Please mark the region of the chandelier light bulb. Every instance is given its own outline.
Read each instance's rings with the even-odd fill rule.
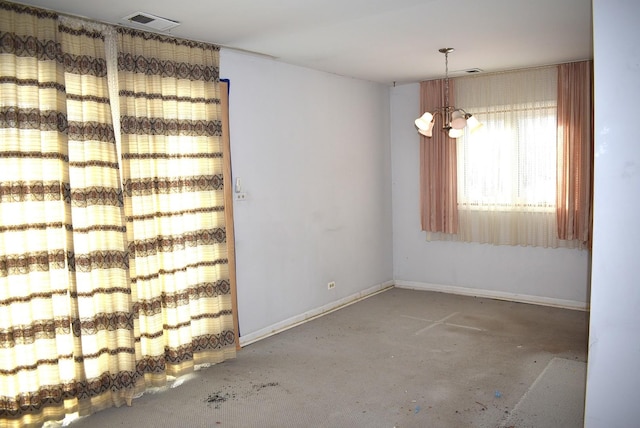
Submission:
[[[451,118],[451,122],[450,124],[452,128],[457,129],[463,129],[467,124],[467,120],[465,117],[465,113],[460,110],[456,110],[452,113]]]
[[[484,125],[476,119],[474,115],[470,115],[467,119],[467,125],[472,133],[473,133],[481,129]]]
[[[418,129],[423,131],[430,130],[433,126],[433,115],[429,112],[425,112],[421,117],[415,120],[415,124]]]
[[[462,136],[464,132],[463,131],[462,129],[451,128],[449,131],[449,137],[452,138],[458,138]]]
[[[432,122],[429,123],[427,129],[420,129],[419,127],[418,132],[421,134],[428,137],[432,137],[432,131],[434,124],[433,120]]]

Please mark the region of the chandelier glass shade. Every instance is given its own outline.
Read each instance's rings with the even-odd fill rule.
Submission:
[[[445,91],[445,106],[436,108],[432,111],[423,113],[419,118],[415,120],[415,124],[419,133],[427,137],[432,137],[435,123],[435,118],[439,115],[442,119],[442,130],[447,133],[450,138],[460,138],[464,133],[464,128],[467,126],[472,133],[483,126],[473,115],[465,111],[464,109],[449,105],[449,88],[448,65],[448,54],[455,50],[452,48],[442,48],[438,50],[445,55],[445,70],[446,74],[444,87]]]

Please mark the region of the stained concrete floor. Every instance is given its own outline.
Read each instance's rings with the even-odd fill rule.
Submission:
[[[73,422],[71,428],[130,427],[497,427],[541,427],[537,414],[561,420],[565,412],[570,418],[583,413],[583,373],[569,372],[550,375],[555,378],[566,376],[560,383],[574,383],[571,395],[560,392],[567,402],[527,402],[532,414],[515,414],[527,396],[545,396],[544,374],[554,361],[584,363],[586,359],[588,316],[585,312],[477,298],[394,288],[243,348],[235,359],[199,371],[165,392],[145,395],[135,400],[132,407],[112,408]],[[582,426],[582,420],[564,421],[569,426]],[[535,384],[538,395],[529,393]]]

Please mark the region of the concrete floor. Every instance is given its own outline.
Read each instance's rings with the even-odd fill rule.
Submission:
[[[391,289],[347,307],[243,348],[236,359],[199,371],[165,392],[145,395],[135,400],[131,408],[112,408],[71,423],[72,428],[125,426],[130,427],[414,427],[540,427],[547,421],[563,421],[563,427],[582,426],[584,369],[586,360],[588,316],[585,312],[421,291]],[[560,385],[573,384],[572,393],[557,391],[552,404],[539,401],[552,396],[550,382]],[[529,413],[518,411],[528,406]]]

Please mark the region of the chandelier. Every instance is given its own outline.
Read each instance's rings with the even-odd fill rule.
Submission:
[[[469,113],[462,109],[449,105],[449,88],[448,65],[448,54],[454,51],[454,48],[442,48],[438,50],[445,55],[445,106],[436,108],[433,112],[425,112],[422,116],[415,120],[415,124],[420,134],[428,137],[432,137],[432,132],[435,122],[435,117],[439,115],[442,117],[442,130],[447,133],[450,138],[460,138],[464,133],[464,128],[467,127],[473,132],[482,127],[481,123]]]

